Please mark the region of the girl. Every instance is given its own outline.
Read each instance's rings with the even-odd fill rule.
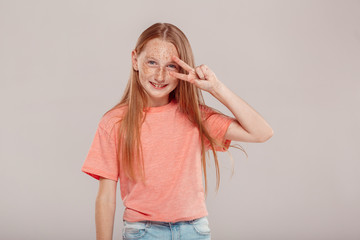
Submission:
[[[132,69],[124,94],[120,102],[104,114],[100,120],[93,142],[81,170],[99,181],[99,189],[96,201],[95,215],[97,239],[112,239],[116,200],[117,181],[120,177],[121,196],[125,207],[123,218],[123,239],[196,239],[210,239],[211,235],[205,202],[207,191],[206,164],[205,154],[209,149],[213,153],[216,169],[218,191],[220,177],[216,151],[227,151],[232,140],[247,142],[264,142],[273,135],[273,130],[263,118],[252,108],[223,84],[209,67],[203,65],[195,67],[193,53],[188,40],[180,29],[170,23],[156,23],[145,30],[140,36],[132,53]],[[234,114],[235,118],[227,116],[205,105],[201,90],[207,91],[220,101]],[[205,187],[204,191],[202,179],[202,169],[204,173]]]

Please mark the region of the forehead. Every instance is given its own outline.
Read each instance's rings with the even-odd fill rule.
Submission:
[[[179,56],[176,48],[175,45],[170,42],[156,38],[148,41],[145,46],[143,52],[146,57],[153,57],[158,59],[163,58],[167,58],[171,59],[172,55]]]

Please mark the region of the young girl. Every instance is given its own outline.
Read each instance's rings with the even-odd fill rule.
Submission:
[[[124,94],[120,102],[104,114],[100,120],[93,142],[81,170],[99,181],[99,189],[96,201],[95,215],[97,239],[112,239],[116,201],[117,182],[120,177],[121,195],[125,209],[123,216],[123,239],[210,239],[211,235],[205,199],[207,192],[206,163],[205,153],[209,150],[213,152],[217,176],[217,190],[219,186],[219,170],[216,151],[227,151],[232,140],[246,142],[264,142],[272,136],[273,130],[263,118],[244,101],[224,85],[206,65],[194,67],[194,57],[188,40],[181,30],[169,23],[156,23],[145,30],[140,36],[132,53],[132,69]],[[227,116],[204,104],[201,90],[209,92],[229,109],[234,114],[235,118]],[[205,192],[202,180],[202,170],[204,172]]]

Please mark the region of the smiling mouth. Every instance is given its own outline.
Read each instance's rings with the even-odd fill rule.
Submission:
[[[156,88],[160,88],[158,89],[166,87],[168,84],[156,84],[150,81],[150,83]]]

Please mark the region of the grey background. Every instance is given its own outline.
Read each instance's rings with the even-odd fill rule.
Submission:
[[[219,194],[215,194],[215,168],[210,164],[208,207],[213,239],[271,240],[360,239],[360,153],[359,149],[360,57],[360,1],[354,1],[103,1],[38,1],[9,1],[0,1],[1,157],[0,239],[95,239],[95,222],[94,211],[98,182],[80,171],[102,114],[120,100],[131,69],[130,54],[140,33],[155,22],[170,22],[182,29],[189,39],[193,49],[197,65],[206,64],[216,73],[217,77],[261,114],[274,129],[274,136],[265,143],[239,143],[249,153],[249,159],[238,149],[229,149],[235,161],[235,175],[231,178],[231,163],[226,153],[220,153],[222,179]],[[118,184],[114,239],[121,239],[123,207]],[[210,95],[204,92],[207,104],[229,115],[230,111]]]

